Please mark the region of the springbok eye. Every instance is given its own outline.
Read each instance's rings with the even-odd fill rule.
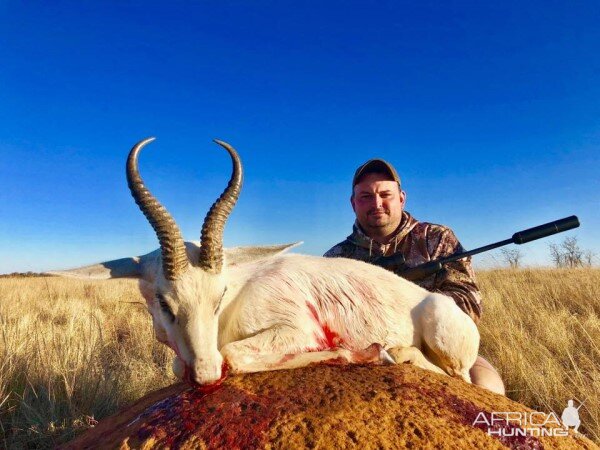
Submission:
[[[163,312],[168,317],[171,322],[175,322],[175,316],[171,308],[166,300],[162,294],[157,294],[157,296],[156,297]]]

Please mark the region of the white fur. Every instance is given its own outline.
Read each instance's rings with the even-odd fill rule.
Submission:
[[[479,344],[478,330],[472,320],[447,296],[430,292],[381,268],[356,260],[298,255],[282,255],[291,245],[225,250],[226,263],[221,274],[212,275],[192,266],[178,280],[171,282],[163,277],[159,258],[155,252],[133,260],[136,264],[119,265],[119,270],[108,275],[141,277],[140,287],[147,300],[158,338],[173,348],[178,355],[174,363],[174,373],[200,383],[209,383],[220,378],[223,357],[235,373],[296,367],[335,358],[350,362],[369,362],[385,358],[372,344],[380,344],[401,362],[408,361],[431,370],[440,367],[444,372],[470,381],[468,371],[475,361]],[[53,272],[64,276],[85,276],[85,271],[98,275],[109,263],[91,266],[94,270],[80,270]],[[175,315],[175,321],[171,321],[158,302],[157,293],[161,294]],[[187,243],[188,257],[195,262],[199,248],[196,243]]]

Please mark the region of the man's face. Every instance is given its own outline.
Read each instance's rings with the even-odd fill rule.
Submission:
[[[400,191],[398,183],[390,179],[389,175],[381,173],[368,173],[361,178],[354,188],[354,195],[350,200],[358,221],[364,231],[371,237],[385,237],[393,233],[400,224],[406,197],[404,192]]]

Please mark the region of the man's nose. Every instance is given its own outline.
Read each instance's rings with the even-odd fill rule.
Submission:
[[[383,201],[381,197],[377,195],[374,197],[375,205],[379,210],[382,207],[383,203]]]

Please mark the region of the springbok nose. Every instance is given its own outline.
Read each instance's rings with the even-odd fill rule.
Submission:
[[[195,362],[192,367],[192,376],[195,382],[202,385],[212,383],[217,381],[221,378],[222,372],[222,358],[219,354],[219,358],[202,359]]]

